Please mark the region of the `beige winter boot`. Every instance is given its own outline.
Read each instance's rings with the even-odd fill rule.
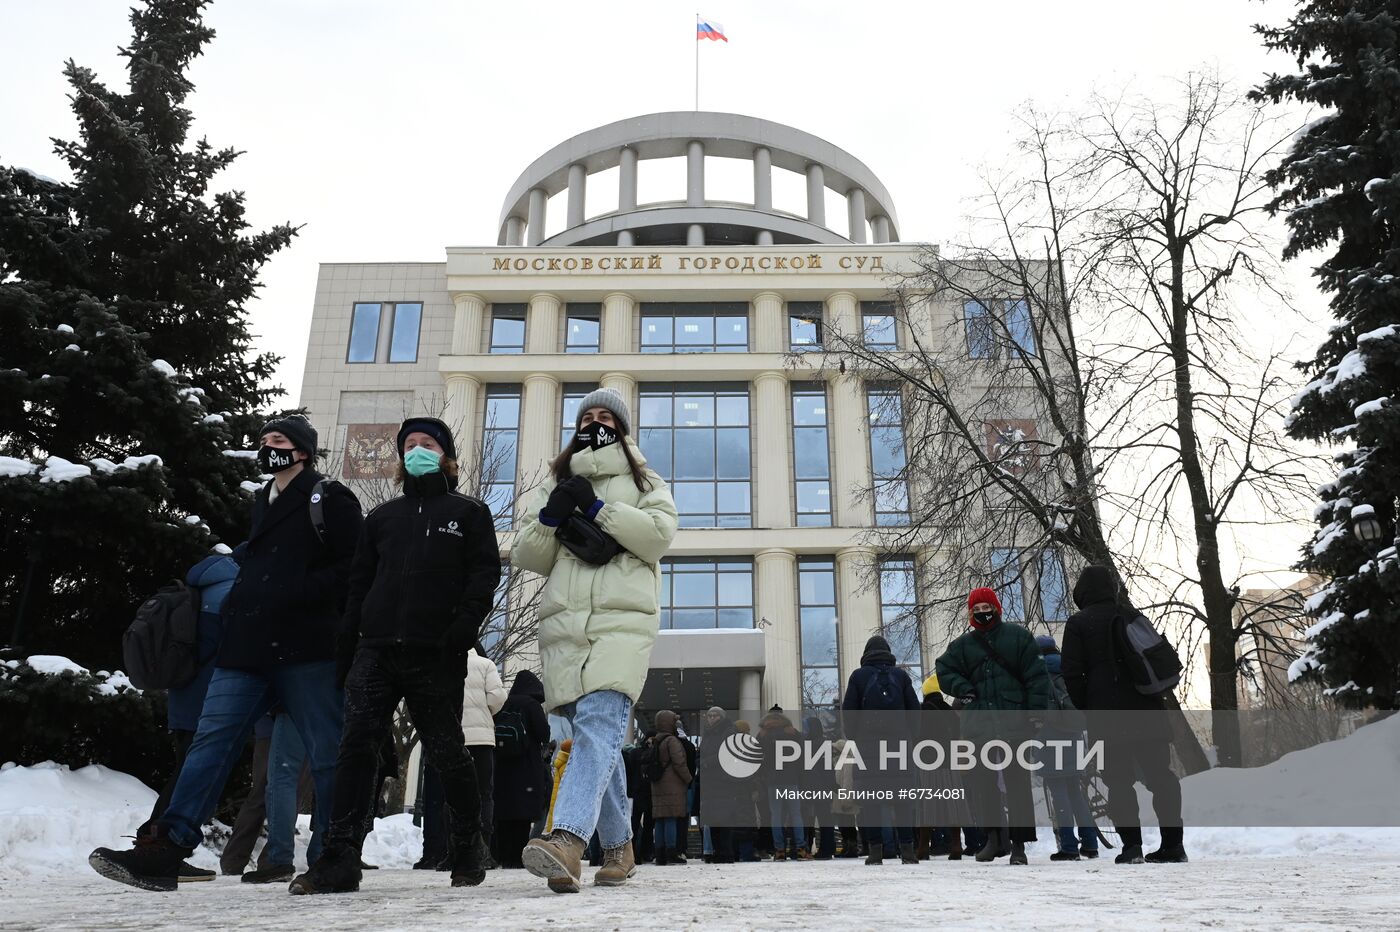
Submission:
[[[581,859],[587,846],[585,841],[562,829],[556,829],[543,837],[530,840],[521,854],[524,867],[536,876],[546,878],[550,889],[557,893],[578,893],[581,886]]]
[[[607,886],[619,886],[636,873],[636,865],[632,845],[630,841],[618,847],[604,850],[603,855],[604,864],[594,873],[594,885]]]

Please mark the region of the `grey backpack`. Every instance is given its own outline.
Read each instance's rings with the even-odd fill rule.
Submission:
[[[1116,617],[1114,624],[1119,656],[1136,690],[1145,696],[1157,696],[1169,692],[1179,684],[1183,666],[1175,649],[1144,615],[1138,614],[1130,618]]]

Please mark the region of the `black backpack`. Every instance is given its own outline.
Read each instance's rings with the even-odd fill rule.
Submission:
[[[678,736],[669,734],[656,736],[645,754],[641,757],[641,770],[644,777],[651,782],[656,782],[662,779],[666,772],[668,762],[663,756],[664,741],[668,737],[676,737],[681,743],[686,752],[686,761],[692,775],[694,774],[695,748],[689,741]]]
[[[499,758],[509,759],[523,757],[526,752],[526,725],[524,717],[517,709],[501,710],[495,717],[494,722],[496,753]]]
[[[861,711],[904,710],[903,691],[893,666],[880,665],[866,683],[861,699]]]
[[[1114,642],[1119,656],[1137,692],[1146,696],[1159,696],[1171,691],[1179,684],[1183,665],[1175,649],[1144,615],[1137,614],[1130,618],[1119,615],[1114,620]]]
[[[167,689],[185,686],[196,677],[200,664],[198,649],[198,619],[200,607],[198,592],[178,580],[160,589],[140,606],[133,621],[122,636],[123,661],[130,680],[139,689]]]

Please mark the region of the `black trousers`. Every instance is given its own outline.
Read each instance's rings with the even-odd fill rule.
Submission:
[[[971,807],[980,829],[998,829],[1009,826],[1009,840],[1013,842],[1032,842],[1036,840],[1035,816],[1031,772],[1014,763],[1000,772],[979,765],[971,774],[968,783],[973,796]],[[1005,811],[998,781],[999,772],[1005,787]]]
[[[430,862],[439,862],[448,855],[448,817],[444,785],[436,769],[428,765],[425,770],[421,811],[423,815],[423,858]],[[470,746],[467,749],[473,761],[480,804],[480,818],[483,833],[490,833],[493,824],[494,806],[493,801],[494,745]]]
[[[500,820],[495,824],[496,860],[502,868],[522,868],[521,853],[530,839],[532,824],[530,820],[517,820]]]
[[[1141,781],[1152,795],[1153,809],[1160,827],[1164,846],[1180,845],[1182,841],[1182,794],[1179,780],[1170,767],[1170,744],[1164,741],[1119,741],[1108,744],[1104,761],[1103,778],[1107,792],[1108,814],[1125,845],[1142,845],[1141,825],[1135,783]]]
[[[461,700],[463,673],[457,661],[434,649],[360,647],[346,680],[344,726],[336,767],[334,796],[327,845],[362,846],[367,820],[373,811],[380,768],[380,745],[390,729],[394,711],[402,699],[416,728],[426,761],[439,772],[443,782],[453,842],[463,848],[480,828],[480,805],[473,762],[466,750],[457,707]]]
[[[652,860],[654,848],[654,822],[649,805],[645,807],[638,806],[634,797],[631,818],[633,840],[634,858],[639,862]]]
[[[272,739],[268,738],[254,739],[252,764],[253,782],[248,795],[242,804],[221,857],[221,871],[225,874],[241,874],[247,866],[257,841],[261,834],[266,817],[265,803],[269,753]],[[265,850],[259,854],[258,868],[266,867]]]

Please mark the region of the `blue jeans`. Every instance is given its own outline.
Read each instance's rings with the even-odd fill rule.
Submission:
[[[654,842],[657,852],[666,851],[673,851],[677,849],[683,817],[665,817],[656,819],[654,827]]]
[[[289,865],[294,863],[295,841],[300,777],[306,758],[305,746],[288,714],[282,713],[276,716],[269,754],[265,806],[267,829],[267,841],[265,845],[266,863],[273,865]],[[308,866],[315,863],[319,857],[323,839],[321,830],[313,830],[307,853]]]
[[[1081,847],[1085,850],[1098,850],[1098,833],[1081,780],[1078,773],[1064,776],[1043,776],[1043,781],[1050,794],[1059,841],[1059,850],[1071,853]],[[1076,824],[1078,828],[1078,840],[1075,833]]]
[[[336,686],[336,666],[333,660],[282,665],[260,673],[218,668],[211,679],[200,721],[167,809],[159,821],[173,843],[190,850],[202,844],[202,825],[211,817],[228,778],[256,722],[277,702],[282,703],[309,754],[316,790],[315,825],[328,826],[335,766],[342,723],[343,694]]]
[[[895,807],[887,803],[865,805],[861,811],[861,829],[868,844],[873,843],[878,839],[885,847],[913,843],[914,839],[912,827],[906,826],[895,826]]]
[[[793,829],[794,843],[798,849],[805,847],[806,840],[802,818],[800,801],[795,799],[779,799],[775,796],[769,800],[769,809],[774,851],[785,851],[787,847],[783,830],[786,816],[786,822]]]
[[[554,806],[553,828],[565,830],[586,841],[597,831],[600,843],[606,849],[619,847],[631,840],[630,802],[626,794],[626,777],[621,752],[633,703],[625,694],[611,690],[592,692],[555,711],[569,720],[573,729],[573,745]]]

